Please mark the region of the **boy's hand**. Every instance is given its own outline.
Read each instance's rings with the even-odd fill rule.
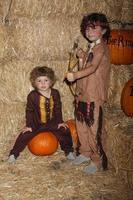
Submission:
[[[22,133],[29,132],[27,131],[32,132],[32,128],[30,127],[23,127],[21,130]]]
[[[84,59],[86,55],[86,53],[80,48],[79,48],[76,53],[77,57],[80,59]]]
[[[65,123],[62,123],[58,124],[58,129],[60,129],[62,127],[66,129],[67,127],[68,129],[68,125]]]
[[[75,81],[74,76],[75,75],[71,72],[68,72],[66,75],[67,80],[71,82]]]

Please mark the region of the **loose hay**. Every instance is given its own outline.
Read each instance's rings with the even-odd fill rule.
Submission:
[[[3,161],[1,155],[0,164],[0,177],[1,175],[0,184],[0,193],[2,198],[6,200],[12,200],[10,199],[21,200],[32,200],[30,199],[39,200],[95,200],[105,199],[112,200],[116,199],[121,200],[126,200],[131,199],[127,184],[124,183],[117,175],[114,170],[111,169],[105,172],[97,173],[94,175],[87,176],[81,171],[86,164],[84,164],[81,166],[73,166],[70,162],[65,159],[63,152],[59,149],[54,155],[47,157],[37,157],[33,155],[26,149],[21,155],[18,159],[15,165],[10,165]]]

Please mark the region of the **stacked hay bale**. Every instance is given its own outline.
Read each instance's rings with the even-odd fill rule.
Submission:
[[[129,79],[133,77],[133,67],[132,65],[122,66],[118,66],[112,65],[111,71],[111,75],[109,93],[109,101],[106,107],[105,112],[106,118],[105,116],[107,135],[107,154],[109,161],[119,175],[124,178],[127,183],[128,183],[130,187],[133,187],[133,118],[130,118],[125,115],[121,108],[121,102],[120,104],[121,95],[123,88],[125,84]]]

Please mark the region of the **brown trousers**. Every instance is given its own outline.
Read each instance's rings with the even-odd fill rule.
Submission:
[[[93,162],[98,166],[96,167],[100,167],[102,166],[105,170],[107,167],[107,159],[106,155],[104,151],[105,147],[105,135],[106,133],[103,127],[103,118],[102,105],[100,104],[95,102],[94,115],[94,124],[89,127],[85,122],[81,122],[77,120],[76,121],[76,125],[80,143],[80,147],[79,152],[83,155],[87,157],[90,157]]]
[[[17,138],[13,147],[12,150],[11,150],[9,155],[13,154],[16,158],[18,157],[20,153],[24,150],[28,143],[32,138],[38,134],[43,131],[53,131],[51,132],[55,135],[59,142],[61,148],[64,152],[66,156],[67,154],[68,156],[69,152],[73,152],[73,146],[71,134],[69,129],[64,129],[63,127],[59,129],[53,129],[52,127],[49,129],[45,129],[44,127],[40,127],[37,131],[33,132],[29,132],[29,131],[24,133],[20,133]]]

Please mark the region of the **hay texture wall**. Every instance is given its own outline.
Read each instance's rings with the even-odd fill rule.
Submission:
[[[86,42],[80,33],[80,23],[83,16],[84,15],[91,12],[102,12],[106,14],[110,20],[118,20],[131,22],[132,18],[133,5],[132,0],[100,0],[95,0],[94,1],[88,0],[12,0],[1,0],[0,3],[0,108],[1,112],[0,119],[0,141],[1,149],[5,150],[6,154],[8,153],[7,144],[17,133],[24,123],[24,116],[26,100],[26,97],[31,88],[29,80],[29,73],[35,65],[46,65],[53,68],[55,70],[57,77],[57,81],[55,85],[60,91],[63,104],[63,114],[64,120],[66,120],[73,117],[73,97],[70,92],[68,86],[63,81],[64,75],[67,69],[69,58],[69,53],[71,50],[74,42],[78,37],[80,46],[85,49],[86,47]],[[113,107],[115,111],[115,115],[122,113],[120,106],[120,97],[123,86],[128,79],[133,76],[133,65],[127,66],[116,66],[112,65],[109,95],[109,108],[107,108],[107,114],[110,107]],[[119,135],[113,129],[112,121],[107,120],[107,126],[109,139],[108,154],[110,160],[118,170],[120,163],[116,161],[118,158],[111,145],[115,148],[115,143],[113,135]],[[125,126],[127,125],[123,122],[130,123],[132,121],[125,116],[121,126]],[[119,28],[117,24],[111,24],[111,28]],[[133,166],[128,166],[129,170],[133,168]],[[133,146],[130,143],[130,148]],[[121,155],[124,152],[121,150]],[[120,135],[122,134],[119,130]],[[110,113],[112,113],[112,108]]]

